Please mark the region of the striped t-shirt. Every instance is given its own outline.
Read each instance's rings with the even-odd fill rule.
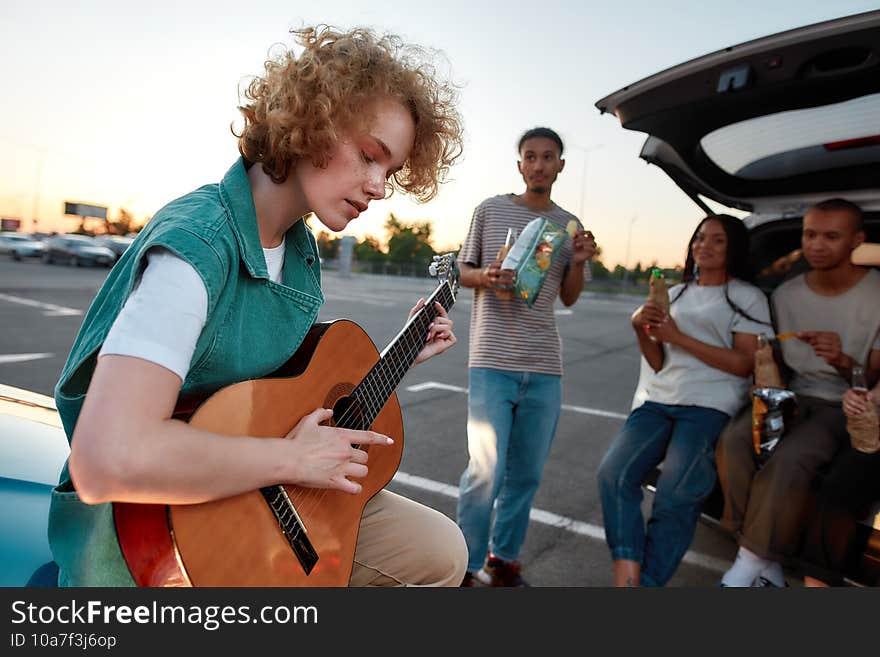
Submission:
[[[555,375],[562,375],[561,341],[554,312],[554,305],[572,254],[572,241],[566,237],[557,257],[548,271],[541,290],[531,308],[518,298],[499,300],[491,288],[478,288],[474,290],[474,300],[471,314],[469,367],[482,367],[513,371],[524,371]],[[536,212],[519,203],[514,194],[503,194],[485,200],[475,209],[469,232],[461,248],[458,260],[476,267],[483,268],[494,262],[505,240],[509,228],[514,228],[519,236],[530,221],[540,216],[564,227],[576,216],[555,205],[549,210]],[[589,263],[585,263],[585,280],[590,280]],[[583,229],[579,220],[579,229]]]

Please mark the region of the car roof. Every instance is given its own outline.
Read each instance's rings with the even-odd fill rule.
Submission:
[[[771,213],[811,194],[811,201],[843,195],[868,209],[880,209],[880,9],[795,29],[719,50],[670,68],[621,89],[595,102],[599,111],[615,113],[624,128],[649,134],[639,156],[661,167],[686,193],[708,211],[699,195],[742,210]]]

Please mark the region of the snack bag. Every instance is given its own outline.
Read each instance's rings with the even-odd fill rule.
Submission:
[[[753,390],[752,395],[752,432],[754,451],[759,463],[763,464],[770,456],[782,438],[786,428],[786,416],[792,417],[796,406],[796,394],[789,390],[778,388],[760,387]]]
[[[796,394],[784,388],[781,375],[774,359],[772,346],[764,335],[758,335],[758,347],[755,353],[754,380],[755,386],[752,392],[752,433],[754,453],[761,464],[769,457],[782,437],[785,430],[786,415],[793,416],[796,403]]]
[[[537,217],[527,224],[502,262],[502,268],[515,270],[516,274],[516,282],[514,288],[516,295],[525,302],[527,306],[532,307],[542,287],[548,270],[557,257],[567,235],[565,229],[542,217]]]

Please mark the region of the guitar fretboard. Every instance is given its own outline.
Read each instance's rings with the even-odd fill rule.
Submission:
[[[447,311],[454,305],[454,296],[448,283],[441,283],[427,300],[425,306],[416,313],[381,354],[379,361],[352,392],[351,396],[359,407],[360,413],[347,413],[341,418],[337,418],[337,425],[349,428],[365,429],[370,426],[400,382],[425,344],[430,324],[434,321],[438,314],[434,304],[436,300]]]

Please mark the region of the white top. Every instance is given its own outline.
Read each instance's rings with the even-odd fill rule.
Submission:
[[[678,296],[683,285],[677,285],[670,289],[670,299],[677,299],[671,304],[670,314],[682,332],[704,343],[723,348],[733,348],[734,333],[763,334],[772,335],[768,302],[764,294],[754,286],[733,278],[727,285],[702,286],[692,283]],[[746,402],[750,381],[749,377],[740,377],[710,366],[678,346],[664,344],[664,363],[660,371],[655,373],[643,357],[638,385],[633,400],[633,409],[647,401],[671,405],[698,406],[715,409],[733,416]],[[752,321],[732,308],[725,297],[725,287],[732,302],[750,316],[767,324]]]
[[[842,294],[835,296],[825,296],[814,293],[808,286],[804,275],[800,275],[780,285],[771,296],[779,332],[803,331],[829,331],[839,333],[843,352],[864,365],[872,349],[880,349],[880,272],[872,269],[854,286]],[[793,371],[789,386],[794,392],[831,401],[840,401],[849,384],[836,369],[817,356],[810,345],[798,339],[791,339],[780,342],[784,361]]]
[[[146,255],[147,263],[133,289],[107,335],[98,356],[109,354],[131,356],[147,360],[171,370],[183,381],[189,370],[198,339],[207,321],[208,295],[202,278],[190,264],[167,249],[151,248]],[[280,284],[284,260],[285,239],[280,246],[263,250],[270,279]]]

